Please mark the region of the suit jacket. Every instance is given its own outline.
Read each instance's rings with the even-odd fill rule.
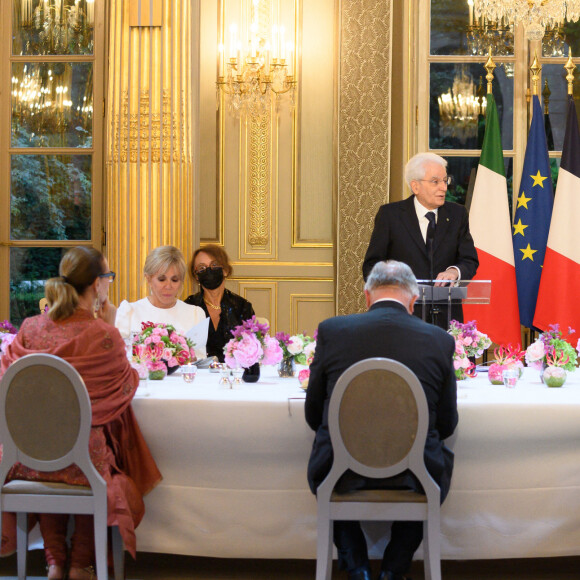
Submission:
[[[424,456],[427,469],[440,486],[442,498],[448,493],[453,465],[453,453],[444,445],[443,440],[452,434],[458,422],[456,394],[456,381],[452,361],[455,346],[454,339],[439,327],[426,323],[414,316],[409,315],[400,303],[392,301],[379,301],[372,305],[368,312],[331,318],[321,323],[318,330],[316,351],[310,369],[310,375],[305,404],[305,414],[308,425],[316,432],[308,467],[308,480],[313,493],[329,472],[332,464],[333,455],[328,428],[328,406],[335,383],[343,372],[354,363],[369,357],[387,357],[405,364],[416,374],[425,392],[429,409],[429,427]],[[364,487],[351,478],[350,488]]]
[[[365,281],[376,262],[391,259],[403,262],[410,266],[417,279],[431,279],[430,261],[425,242],[421,233],[414,204],[414,195],[405,200],[384,205],[380,207],[375,218],[375,224],[363,264],[363,276]],[[459,267],[463,281],[474,278],[478,265],[478,258],[472,237],[469,231],[468,215],[464,206],[451,202],[446,202],[438,210],[438,216],[433,245],[433,277],[451,266]],[[454,307],[450,317],[463,320],[461,307]],[[446,328],[447,310],[441,315],[442,325]],[[417,307],[414,314],[421,316],[421,310]]]

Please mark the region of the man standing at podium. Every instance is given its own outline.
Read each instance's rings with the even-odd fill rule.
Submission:
[[[374,227],[363,264],[363,276],[365,280],[375,264],[388,259],[400,261],[409,265],[418,280],[436,279],[441,281],[440,286],[453,281],[473,279],[478,266],[478,257],[469,229],[468,214],[464,206],[444,200],[450,180],[447,171],[447,161],[438,155],[426,152],[417,154],[409,160],[405,167],[405,179],[414,195],[402,201],[381,205],[376,216]],[[446,306],[427,306],[427,320],[447,329],[447,311]],[[463,320],[461,305],[452,306],[451,319]],[[415,315],[422,317],[422,307],[419,303],[414,310]]]

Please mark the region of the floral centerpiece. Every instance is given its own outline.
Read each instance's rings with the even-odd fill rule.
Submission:
[[[548,386],[562,386],[566,379],[566,371],[574,371],[576,367],[577,353],[573,346],[564,337],[562,332],[559,328],[559,324],[549,325],[549,330],[540,334],[539,338],[526,349],[525,358],[527,365],[538,370],[542,371],[541,378]],[[576,332],[570,328],[568,330],[568,336]]]
[[[494,350],[495,360],[489,367],[488,372],[488,377],[491,383],[499,385],[503,384],[503,371],[509,369],[518,369],[520,376],[523,370],[524,365],[522,360],[524,356],[525,352],[521,350],[520,344],[514,347],[510,343],[507,346],[501,345]]]
[[[132,360],[135,364],[142,378],[143,369],[147,370],[150,380],[160,380],[178,368],[178,366],[186,364],[196,359],[193,342],[176,331],[174,326],[162,323],[142,322],[142,332],[134,337],[132,348]]]
[[[18,332],[17,328],[12,325],[8,320],[4,320],[4,321],[0,323],[0,354],[4,354],[8,346],[15,338]]]
[[[276,337],[283,352],[283,357],[278,372],[280,376],[289,377],[293,377],[295,373],[295,364],[305,365],[309,365],[312,359],[316,344],[314,339],[304,334],[299,334],[292,336],[282,332],[278,332]]]
[[[269,325],[258,322],[257,317],[253,316],[231,331],[233,336],[224,348],[224,357],[225,363],[228,367],[249,369],[256,366],[259,373],[259,363],[266,365],[276,365],[283,359],[283,353],[277,339],[269,335]],[[244,380],[248,379],[247,375]]]
[[[469,358],[473,358],[482,355],[484,350],[491,346],[491,341],[487,335],[477,330],[475,321],[461,323],[455,320],[451,320],[448,332],[455,338],[455,350],[453,358],[453,362],[456,378],[460,380],[470,377],[476,377],[475,364]]]

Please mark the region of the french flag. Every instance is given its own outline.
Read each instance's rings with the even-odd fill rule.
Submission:
[[[550,324],[559,324],[562,332],[567,333],[568,326],[580,332],[580,245],[577,240],[580,229],[580,136],[574,100],[570,95],[568,105],[566,128],[556,191],[546,251],[540,283],[534,319],[534,326],[542,330],[547,330]]]

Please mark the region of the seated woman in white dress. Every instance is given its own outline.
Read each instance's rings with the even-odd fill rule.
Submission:
[[[164,323],[173,325],[179,333],[184,334],[206,317],[202,308],[187,304],[178,298],[182,291],[186,270],[186,263],[180,250],[173,246],[160,246],[150,252],[146,259],[144,267],[144,275],[150,287],[150,295],[135,302],[130,303],[126,300],[121,303],[117,310],[115,325],[124,339],[130,338],[132,333],[139,333],[142,329],[142,322]],[[195,351],[198,359],[204,358],[206,354],[205,344],[195,344]]]

